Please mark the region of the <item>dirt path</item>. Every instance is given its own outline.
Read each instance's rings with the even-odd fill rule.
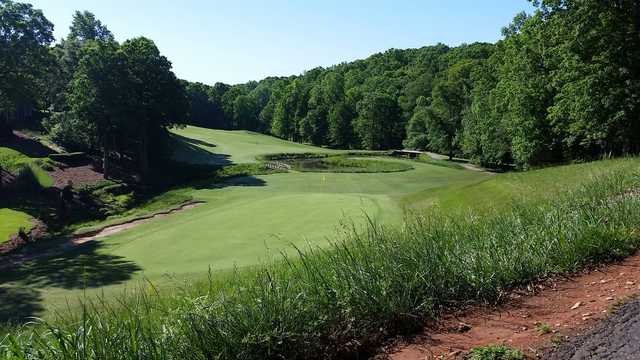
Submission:
[[[204,203],[200,201],[193,201],[176,208],[133,219],[129,221],[122,223],[103,227],[91,232],[75,235],[68,240],[50,249],[36,253],[31,252],[8,255],[1,258],[0,269],[17,266],[26,261],[30,261],[53,256],[70,250],[87,243],[93,241],[130,229],[157,219],[166,217],[172,214],[188,210]]]
[[[541,354],[555,342],[567,339],[593,327],[600,321],[608,316],[609,312],[624,300],[640,293],[640,253],[619,263],[609,265],[596,270],[567,279],[546,282],[537,286],[533,293],[512,294],[511,299],[506,305],[495,308],[491,307],[473,307],[459,313],[448,315],[437,324],[429,325],[422,334],[409,343],[396,345],[387,350],[384,357],[396,360],[451,359],[462,359],[465,353],[473,348],[495,344],[504,344],[521,349],[529,356]]]

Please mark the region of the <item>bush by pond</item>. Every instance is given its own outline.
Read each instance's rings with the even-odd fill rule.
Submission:
[[[413,169],[412,166],[403,162],[381,160],[379,159],[367,159],[338,156],[333,157],[319,158],[309,158],[300,160],[290,161],[290,165],[297,171],[310,172],[325,172],[348,173],[371,173],[407,171]]]

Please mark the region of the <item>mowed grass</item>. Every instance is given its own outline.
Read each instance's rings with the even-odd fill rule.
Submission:
[[[10,236],[17,234],[20,228],[22,228],[26,231],[30,231],[33,226],[32,219],[28,214],[18,211],[10,209],[4,208],[0,208],[0,244],[9,240]]]
[[[31,289],[39,293],[35,302],[44,309],[64,307],[67,302],[85,294],[116,293],[127,283],[132,284],[144,277],[160,284],[173,284],[177,281],[205,276],[208,270],[225,272],[237,267],[248,267],[266,262],[282,253],[295,254],[294,247],[325,246],[345,227],[364,228],[369,218],[385,224],[400,224],[406,207],[402,199],[413,193],[455,185],[462,186],[482,181],[491,175],[389,158],[384,162],[397,164],[408,171],[387,173],[329,173],[295,172],[234,178],[222,183],[201,182],[194,186],[176,190],[181,197],[205,201],[202,205],[102,239],[99,246],[88,247],[86,251],[38,262],[38,267],[50,270],[34,273],[20,269],[0,277],[4,284],[0,289]],[[184,161],[203,162],[206,155],[216,161],[223,158],[238,162],[256,161],[254,157],[275,152],[324,152],[328,150],[293,143],[258,134],[202,129],[189,127],[178,132],[182,136],[194,134],[184,153],[176,155]],[[192,147],[206,148],[206,153],[195,151]],[[59,264],[68,264],[64,270]],[[41,309],[36,314],[47,313]],[[153,208],[153,203],[145,205]]]
[[[41,187],[49,187],[53,185],[53,180],[41,166],[46,160],[35,158],[31,158],[13,149],[5,147],[0,147],[0,167],[12,173],[16,174],[20,172],[23,168],[28,167]],[[10,237],[18,232],[21,227],[28,232],[33,227],[32,218],[26,213],[13,209],[0,207],[0,243],[6,242]],[[3,206],[2,198],[0,198],[0,206]]]
[[[335,150],[321,148],[283,140],[270,136],[249,131],[236,131],[214,130],[190,126],[180,129],[174,129],[173,133],[183,142],[174,155],[175,160],[199,164],[206,164],[223,165],[256,162],[258,156],[267,154],[284,153],[299,153],[312,152],[335,153]]]
[[[475,303],[500,303],[509,290],[545,276],[579,270],[585,266],[631,255],[640,245],[637,229],[640,222],[638,159],[590,163],[582,167],[568,167],[569,172],[580,172],[601,166],[610,170],[596,177],[585,176],[557,191],[549,188],[544,199],[535,195],[530,201],[524,196],[514,198],[510,206],[484,210],[444,210],[436,206],[413,216],[406,216],[402,226],[388,226],[372,223],[364,231],[346,230],[328,248],[308,247],[284,259],[256,268],[223,273],[213,272],[209,280],[184,283],[182,292],[157,294],[157,287],[148,284],[133,296],[122,297],[119,304],[89,302],[82,312],[69,314],[43,325],[10,330],[11,334],[0,340],[5,358],[85,359],[173,359],[177,358],[200,359],[334,359],[368,357],[389,337],[418,331],[426,320],[436,319],[445,311]],[[504,356],[506,351],[491,349],[483,355]]]

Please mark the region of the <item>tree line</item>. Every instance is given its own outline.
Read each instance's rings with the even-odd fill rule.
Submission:
[[[617,155],[640,152],[640,4],[632,0],[536,0],[534,14],[519,13],[503,31],[503,38],[496,43],[474,43],[452,47],[442,44],[407,50],[392,49],[362,60],[309,70],[299,76],[275,77],[234,85],[219,83],[209,85],[176,79],[169,62],[150,39],[136,38],[118,44],[109,30],[90,12],[76,12],[68,37],[53,45],[52,24],[38,11],[27,4],[0,0],[0,135],[6,134],[34,109],[41,110],[43,126],[52,140],[70,149],[102,152],[106,170],[111,160],[135,163],[143,177],[148,171],[149,163],[169,153],[167,129],[176,124],[185,123],[212,128],[252,130],[295,141],[337,148],[369,149],[412,148],[465,157],[483,165],[497,167],[514,165],[524,168],[539,164],[596,158],[606,154]]]
[[[148,177],[151,162],[161,159],[168,153],[167,128],[185,121],[188,109],[188,101],[183,83],[172,73],[172,65],[166,57],[162,56],[152,40],[140,36],[118,44],[111,32],[90,12],[75,12],[68,37],[53,45],[53,26],[40,11],[28,4],[4,0],[0,0],[0,77],[0,137],[10,136],[13,128],[25,127],[30,119],[20,115],[23,108],[40,110],[42,125],[52,140],[68,149],[101,153],[104,176],[110,177],[113,161],[136,172],[142,182]]]
[[[601,1],[597,0],[535,0],[536,11],[530,15],[521,12],[503,31],[503,39],[494,44],[477,43],[451,47],[441,44],[416,49],[400,50],[394,49],[365,59],[326,68],[315,68],[299,76],[271,78],[239,85],[186,83],[191,110],[188,123],[214,128],[255,130],[290,140],[340,148],[382,149],[404,147],[467,157],[480,164],[497,167],[514,165],[524,167],[546,163],[598,158],[604,154],[617,155],[640,152],[640,4],[632,0]]]

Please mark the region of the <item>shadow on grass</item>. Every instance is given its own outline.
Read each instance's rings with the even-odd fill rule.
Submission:
[[[53,150],[45,146],[41,143],[35,140],[26,137],[21,135],[17,135],[14,131],[14,134],[11,138],[0,141],[0,146],[3,146],[11,148],[29,157],[34,158],[46,157],[54,152]]]
[[[266,186],[267,182],[262,179],[252,176],[246,175],[248,176],[239,176],[230,178],[223,181],[218,182],[204,181],[199,181],[193,184],[193,188],[198,190],[209,189],[220,189],[228,187],[259,187]]]
[[[28,261],[9,269],[4,269],[0,275],[0,322],[17,322],[24,321],[27,317],[36,316],[43,310],[41,290],[48,288],[60,288],[68,290],[77,290],[95,288],[122,283],[132,278],[135,273],[141,270],[138,265],[122,257],[98,252],[104,245],[99,242],[91,242],[71,251],[46,258]]]
[[[24,322],[27,318],[35,316],[43,310],[43,308],[40,303],[42,299],[40,293],[36,290],[31,288],[17,287],[6,287],[0,286],[0,323],[5,324],[18,324]]]
[[[197,165],[208,165],[225,166],[233,164],[229,155],[214,153],[200,146],[212,147],[210,148],[216,147],[216,145],[205,141],[190,138],[175,134],[171,134],[172,141],[174,146],[174,151],[173,156],[174,160]]]
[[[133,274],[141,270],[136,264],[122,257],[109,254],[101,253],[97,251],[105,245],[98,241],[88,243],[70,251],[47,258],[28,261],[12,269],[3,271],[0,277],[0,282],[10,282],[32,287],[55,287],[67,289],[81,289],[98,287],[121,283],[132,278]]]

